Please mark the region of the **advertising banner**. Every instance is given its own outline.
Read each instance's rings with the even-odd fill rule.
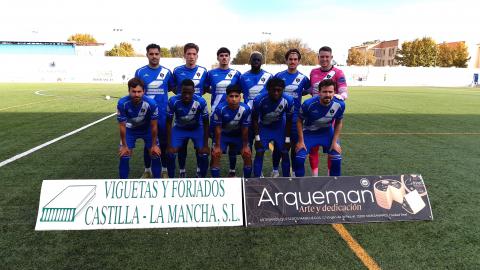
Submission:
[[[108,180],[44,180],[42,184],[37,221],[35,230],[76,230],[153,228],[239,226],[243,225],[242,178],[190,178],[188,179],[136,179],[120,180],[116,179]]]
[[[245,179],[246,218],[247,226],[261,226],[307,224],[350,223],[376,222],[418,220],[432,220],[433,218],[427,191],[421,175],[407,174],[406,175],[382,176],[311,177],[297,178],[267,178]]]

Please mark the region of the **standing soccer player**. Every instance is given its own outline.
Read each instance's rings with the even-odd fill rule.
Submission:
[[[148,60],[148,64],[136,70],[134,77],[136,77],[142,80],[145,86],[145,95],[155,100],[159,109],[158,116],[158,127],[159,141],[161,150],[162,174],[162,178],[167,178],[166,149],[167,145],[166,138],[166,111],[168,100],[168,91],[174,88],[173,76],[170,70],[160,65],[160,46],[156,44],[151,44],[146,47],[146,55]],[[151,178],[150,162],[151,164],[149,149],[145,146],[144,151],[145,172],[141,178]]]
[[[343,116],[345,109],[345,102],[335,97],[335,82],[329,78],[320,82],[319,87],[319,94],[305,101],[301,106],[297,122],[298,137],[298,142],[296,146],[296,159],[295,172],[296,176],[301,177],[305,175],[304,163],[307,155],[312,148],[318,146],[323,146],[323,153],[327,153],[331,162],[331,167],[329,171],[330,176],[341,176],[342,150],[339,143],[340,136],[343,124]]]
[[[298,141],[298,135],[296,127],[297,116],[300,108],[303,95],[307,94],[310,86],[310,82],[307,76],[298,71],[297,68],[300,62],[301,58],[301,52],[297,49],[289,49],[285,55],[285,58],[287,66],[287,70],[277,73],[274,77],[282,79],[285,83],[285,87],[284,94],[285,94],[293,98],[294,102],[294,113],[292,117],[292,127],[290,135],[291,137],[291,144],[295,146]],[[291,152],[291,164],[294,173],[295,171],[295,159],[296,153],[293,147],[290,152]],[[276,174],[278,175],[278,170]]]
[[[137,139],[143,139],[145,146],[149,151],[151,158],[152,171],[154,178],[160,178],[161,166],[160,157],[161,151],[157,144],[158,131],[157,128],[158,111],[156,103],[154,100],[144,96],[144,83],[138,78],[131,78],[128,82],[129,95],[122,98],[118,101],[117,108],[117,119],[119,123],[120,136],[121,142],[119,152],[120,161],[119,166],[119,177],[122,179],[127,179],[129,174],[129,161],[133,151]]]
[[[214,129],[214,145],[212,151],[212,160],[211,173],[212,177],[220,177],[220,161],[222,153],[226,153],[227,147],[229,148],[229,153],[237,154],[241,154],[244,162],[244,166],[243,170],[245,178],[250,178],[252,169],[251,152],[249,145],[249,139],[248,130],[250,126],[250,109],[247,105],[240,101],[241,97],[241,90],[238,84],[230,84],[226,90],[226,101],[219,104],[212,115],[212,126]]]
[[[288,153],[290,146],[290,134],[292,127],[292,117],[294,110],[293,98],[283,93],[285,86],[285,82],[281,79],[277,78],[273,78],[268,81],[267,86],[268,92],[259,95],[254,99],[252,115],[252,124],[255,136],[255,146],[256,152],[254,162],[254,177],[261,177],[262,173],[264,152],[268,149],[268,145],[272,140],[276,149],[281,149],[282,161],[282,175],[286,177],[290,176],[290,162]]]
[[[194,94],[194,82],[186,78],[181,84],[181,93],[170,98],[168,102],[167,113],[167,124],[168,160],[167,164],[168,174],[170,178],[175,178],[175,164],[176,154],[182,146],[184,146],[191,138],[197,153],[197,165],[199,169],[200,177],[206,177],[208,166],[208,155],[209,153],[208,142],[209,117],[207,104],[204,98],[199,95]],[[180,175],[181,178],[185,176]],[[172,128],[173,121],[174,124]]]
[[[318,86],[321,81],[326,79],[330,79],[334,81],[335,85],[334,89],[335,95],[338,99],[345,100],[348,98],[348,93],[345,75],[344,75],[343,71],[333,66],[332,63],[333,57],[331,47],[325,46],[319,49],[318,59],[320,67],[312,70],[310,74],[311,88],[311,95],[317,95],[319,90]],[[313,147],[310,153],[309,158],[313,176],[318,176],[318,172],[319,158],[318,153],[319,147]],[[328,167],[330,170],[331,164],[330,159],[328,159]]]
[[[181,90],[183,80],[188,79],[194,81],[194,88],[195,94],[202,96],[206,87],[207,70],[203,67],[196,64],[198,59],[198,55],[199,49],[198,45],[192,43],[188,43],[184,45],[184,58],[187,64],[180,66],[176,67],[173,72],[174,82],[176,86],[176,94],[179,94]],[[187,154],[187,145],[183,145],[179,151],[178,158],[179,162],[180,176],[182,178],[186,177],[186,172],[185,170]],[[197,155],[197,164],[199,160]],[[198,174],[198,167],[197,172]]]
[[[206,86],[210,88],[209,91],[211,94],[211,106],[212,116],[213,118],[213,113],[219,104],[226,101],[226,90],[229,85],[239,85],[240,72],[236,70],[229,67],[230,61],[230,49],[223,47],[217,50],[217,59],[219,63],[219,67],[215,69],[208,71]],[[229,177],[234,177],[236,174],[236,153],[229,151],[229,164],[230,166]],[[212,126],[210,128],[213,136],[214,131],[214,127]]]

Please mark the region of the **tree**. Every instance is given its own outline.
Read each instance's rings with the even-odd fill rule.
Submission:
[[[467,67],[467,63],[470,59],[468,53],[468,49],[464,42],[446,43],[445,42],[438,45],[438,50],[437,65],[441,67],[456,67],[465,68]]]
[[[299,39],[289,39],[279,42],[266,41],[255,43],[252,42],[247,44],[243,44],[240,48],[232,61],[233,64],[248,64],[249,62],[250,54],[254,51],[258,51],[263,54],[266,59],[268,64],[285,64],[285,54],[289,49],[294,48],[298,48],[302,56],[301,63],[304,65],[315,65],[317,61],[316,53],[305,44]]]
[[[161,47],[160,52],[160,56],[164,58],[168,58],[172,57],[172,55],[169,49],[167,48],[165,48]]]
[[[105,55],[108,56],[117,56],[130,57],[135,56],[135,52],[132,45],[130,43],[126,42],[121,42],[119,45],[115,44],[113,48],[110,50],[105,52]]]
[[[376,58],[374,55],[374,51],[370,50],[361,50],[354,48],[350,48],[352,49],[349,49],[347,61],[347,65],[351,66],[352,65],[358,66],[373,65],[375,64]]]
[[[431,37],[425,37],[421,39],[416,39],[413,41],[406,41],[402,43],[401,48],[397,53],[395,60],[401,65],[409,67],[416,67],[421,66],[425,67],[434,66],[436,61],[437,53],[437,46],[435,42]]]
[[[183,58],[184,54],[184,46],[180,45],[175,45],[170,48],[170,51],[171,57],[182,58]]]
[[[86,33],[77,33],[75,34],[70,36],[68,39],[69,42],[75,42],[80,45],[84,44],[93,43],[97,43],[96,39],[91,35]]]

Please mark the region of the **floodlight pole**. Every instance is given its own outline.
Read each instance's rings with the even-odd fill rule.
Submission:
[[[265,41],[265,65],[267,64],[268,50],[268,46],[267,44],[268,38],[267,41]],[[272,35],[271,32],[262,32],[262,35],[267,35],[271,36]]]

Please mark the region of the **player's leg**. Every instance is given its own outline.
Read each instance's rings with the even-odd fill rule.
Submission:
[[[291,141],[290,153],[291,163],[290,162],[291,166],[292,176],[295,177],[295,165],[296,167],[295,159],[296,153],[295,148],[298,141],[298,133],[296,127],[297,126],[293,127],[292,127],[290,135]],[[296,123],[296,121],[292,123]]]
[[[226,141],[225,136],[222,136],[220,140],[220,145],[221,153],[216,155],[214,154],[213,153],[213,149],[215,146],[215,142],[212,143],[212,147],[211,166],[211,176],[214,177],[220,177],[220,165],[221,157],[222,153],[225,153],[227,148],[227,144]]]
[[[234,151],[232,151],[232,147],[229,147],[228,153],[229,161],[229,177],[235,177],[236,175],[236,171],[237,155],[237,154],[239,154]]]
[[[129,163],[131,155],[132,153],[133,155],[133,150],[135,147],[136,136],[129,131],[129,129],[127,129],[126,134],[126,142],[128,147],[131,151],[130,150],[130,155],[125,155],[120,157],[119,164],[119,178],[122,179],[128,179],[129,173]],[[121,147],[121,143],[120,141],[120,145]]]
[[[209,162],[208,164],[208,154],[206,153],[199,153],[199,150],[204,147],[203,136],[203,128],[201,125],[200,127],[190,133],[191,138],[194,144],[195,150],[196,148],[197,164],[197,168],[198,176],[203,178],[207,176]]]
[[[270,135],[264,130],[266,129],[262,128],[259,133],[260,137],[260,147],[256,148],[254,161],[253,165],[254,177],[262,177],[264,153],[268,147],[268,146],[271,139],[268,135]]]
[[[158,140],[161,151],[161,157],[160,155],[161,160],[161,164],[162,168],[161,175],[162,178],[168,178],[167,167],[167,137],[166,128],[165,126],[166,120],[159,120],[158,123],[159,123],[158,128]]]
[[[143,150],[144,166],[144,172],[141,178],[150,178],[152,177],[151,164],[151,159],[149,151],[149,149],[145,146]]]
[[[313,147],[312,146],[312,141],[308,134],[304,134],[304,143],[306,147],[306,149],[301,149],[298,151],[296,151],[295,162],[295,176],[297,177],[301,177],[305,176],[305,166],[304,164],[308,154]]]
[[[149,153],[151,160],[151,171],[154,179],[155,178],[160,178],[161,174],[162,165],[161,164],[161,160],[159,156],[152,156],[150,150],[152,146],[152,139],[151,134],[152,133],[148,132],[142,135],[142,140],[143,138],[145,145],[144,149],[145,148],[149,149]]]
[[[179,177],[181,178],[185,178],[186,176],[186,162],[187,156],[188,140],[186,140],[183,145],[179,148],[178,154],[179,172]]]
[[[169,178],[173,178],[175,177],[176,157],[180,147],[185,144],[184,143],[185,139],[186,141],[186,137],[183,131],[174,126],[172,129],[171,134],[171,147],[173,148],[173,152],[168,152],[167,155],[167,169]]]
[[[312,176],[318,176],[319,158],[319,147],[317,146],[313,147],[309,153],[309,160],[311,168],[312,174]]]
[[[278,151],[280,151],[281,156],[282,176],[285,177],[289,177],[290,175],[290,160],[288,151],[284,149],[285,139],[285,135],[281,132],[272,133],[272,134],[274,145],[274,149],[278,149]],[[273,157],[273,152],[272,155]]]
[[[279,168],[280,160],[282,156],[282,149],[280,149],[274,145],[272,153],[272,170],[271,177],[278,177],[279,175]]]

